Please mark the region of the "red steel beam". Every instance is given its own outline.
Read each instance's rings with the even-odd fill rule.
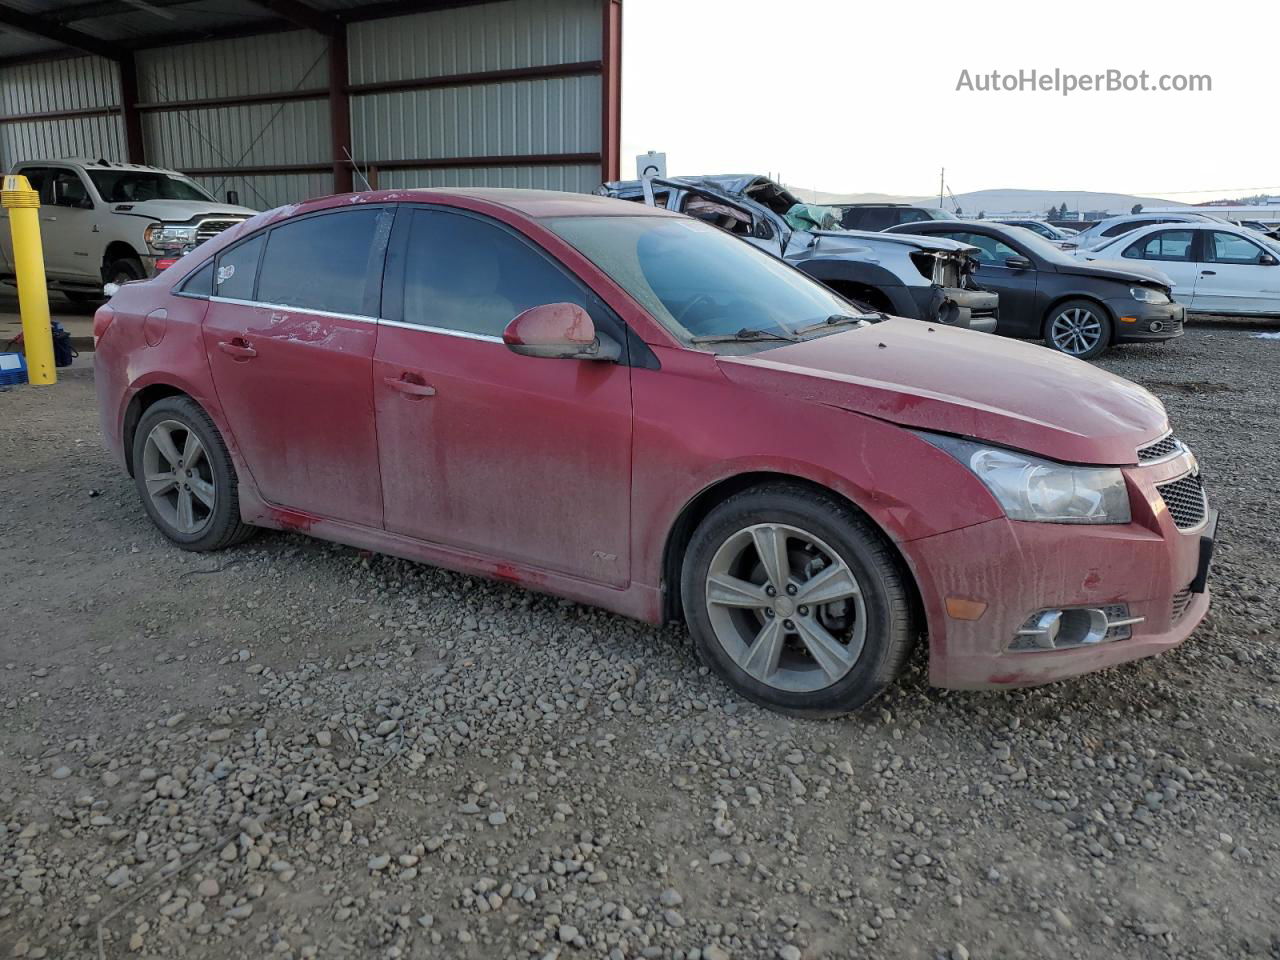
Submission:
[[[125,134],[126,156],[128,162],[141,164],[145,163],[145,149],[141,119],[141,115],[138,110],[138,83],[136,59],[132,53],[127,53],[118,61],[119,79],[120,109]]]
[[[514,166],[596,164],[601,162],[601,154],[595,152],[549,154],[458,157],[360,161],[360,166],[381,170],[402,169],[429,169],[448,168],[467,169],[496,166]],[[184,168],[181,171],[191,176],[245,176],[299,173],[322,173],[331,171],[331,165],[324,163],[294,164],[258,166]]]
[[[518,80],[567,77],[600,73],[602,69],[602,61],[595,60],[501,69],[407,79],[348,85],[347,89],[350,94],[357,95],[462,86]]]
[[[622,50],[622,0],[604,0],[603,21],[601,89],[602,110],[601,129],[602,179],[606,181],[621,180],[621,72]]]
[[[353,191],[353,169],[352,165],[350,96],[346,88],[349,76],[348,33],[346,24],[339,24],[329,38],[329,61],[328,65],[329,85],[329,115],[331,134],[331,157],[334,193],[346,193]]]

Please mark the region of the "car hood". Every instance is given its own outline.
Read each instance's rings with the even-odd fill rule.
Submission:
[[[1173,287],[1173,281],[1168,275],[1155,268],[1142,265],[1133,265],[1126,261],[1094,259],[1086,254],[1077,255],[1078,264],[1056,264],[1057,272],[1078,276],[1096,277],[1127,282],[1137,281],[1158,283],[1166,287]]]
[[[734,383],[852,411],[908,427],[965,436],[1067,462],[1112,465],[1136,463],[1136,449],[1167,431],[1167,415],[1160,401],[1139,385],[1043,347],[903,318],[892,318],[880,323],[744,356],[722,356],[717,359],[723,374]]]
[[[206,218],[226,218],[243,219],[255,215],[257,211],[245,207],[226,204],[215,201],[196,201],[156,199],[130,203],[118,203],[110,205],[113,212],[169,222],[184,224]]]

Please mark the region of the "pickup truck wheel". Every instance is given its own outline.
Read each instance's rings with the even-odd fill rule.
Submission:
[[[104,273],[105,282],[120,284],[131,281],[143,279],[146,273],[140,261],[135,258],[121,258],[110,263]]]
[[[247,539],[255,529],[241,521],[236,470],[218,430],[206,412],[190,397],[176,396],[161,399],[145,411],[134,434],[132,453],[134,479],[146,512],[165,536],[185,550],[204,551],[221,549]]]
[[[1109,347],[1112,339],[1112,321],[1103,308],[1090,300],[1076,299],[1069,300],[1054,307],[1047,316],[1044,329],[1044,339],[1051,348],[1079,359],[1090,360],[1100,355]]]
[[[833,496],[786,483],[765,485],[734,496],[715,508],[697,528],[687,550],[682,571],[682,595],[686,618],[701,659],[743,696],[779,712],[812,718],[835,716],[859,708],[880,693],[896,677],[909,652],[914,634],[906,581],[888,543],[874,526]]]
[[[71,303],[78,304],[93,304],[100,303],[106,298],[100,293],[64,291],[64,294]]]

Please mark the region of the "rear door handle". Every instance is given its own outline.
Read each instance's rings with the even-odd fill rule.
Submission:
[[[387,377],[383,379],[387,385],[409,397],[419,399],[433,396],[437,393],[434,387],[420,381],[405,379],[411,375],[407,374],[400,378]]]
[[[230,341],[218,341],[218,349],[238,360],[248,360],[257,356],[257,351],[242,338],[235,338]]]

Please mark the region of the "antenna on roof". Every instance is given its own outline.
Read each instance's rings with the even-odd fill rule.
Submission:
[[[344,145],[343,151],[355,171],[363,182],[365,191],[372,191],[373,189],[364,173],[356,163],[349,150]]]

